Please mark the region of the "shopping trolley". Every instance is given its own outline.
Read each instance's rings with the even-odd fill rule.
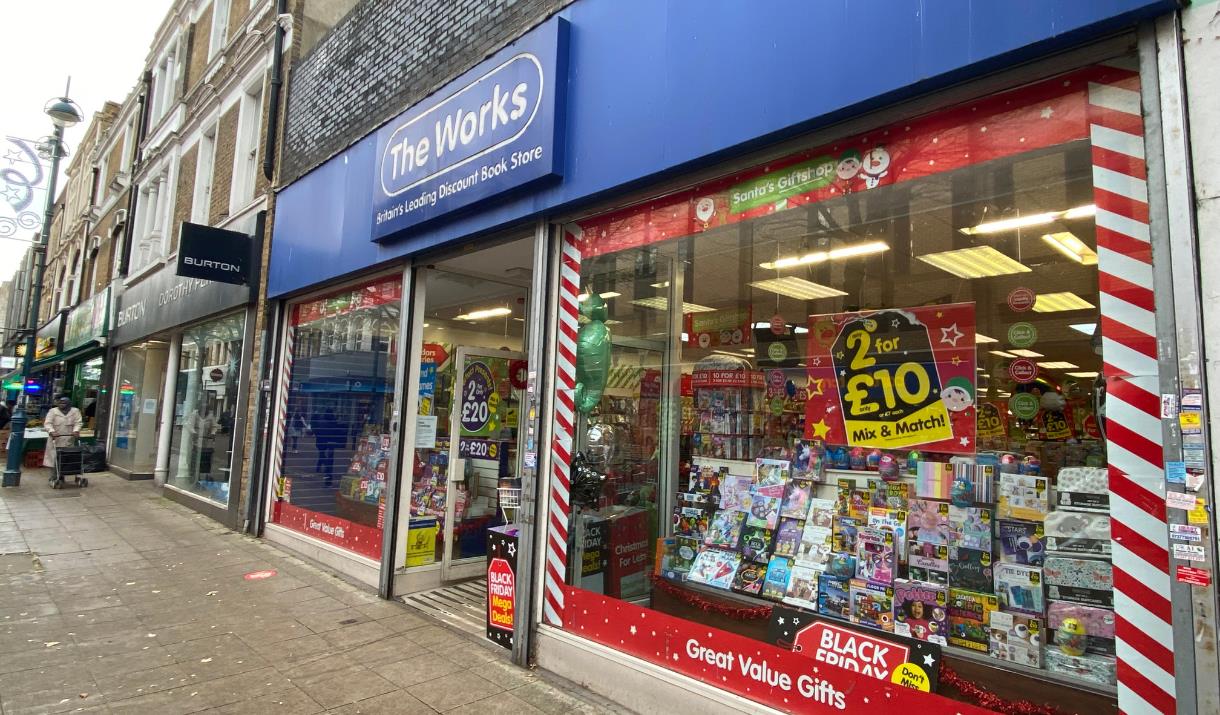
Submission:
[[[53,489],[61,489],[66,485],[65,477],[73,477],[72,485],[83,488],[88,486],[88,479],[83,476],[84,470],[84,450],[77,441],[76,446],[56,448],[55,465],[50,481]]]

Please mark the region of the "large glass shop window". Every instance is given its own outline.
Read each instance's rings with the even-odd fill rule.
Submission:
[[[274,488],[273,522],[377,560],[381,558],[384,502],[391,441],[390,426],[395,397],[395,364],[399,343],[398,329],[401,304],[401,279],[396,276],[349,288],[293,306],[290,312],[288,385],[285,423],[281,425],[283,466]]]
[[[972,653],[1105,687],[1115,682],[1115,641],[1104,421],[1096,206],[1087,81],[1068,76],[796,154],[650,203],[587,220],[570,229],[581,257],[568,584],[717,626],[765,605],[942,646],[945,653]]]
[[[238,313],[185,330],[182,334],[167,479],[167,484],[223,504],[228,504],[232,461],[233,427],[237,404],[245,321],[244,313]]]

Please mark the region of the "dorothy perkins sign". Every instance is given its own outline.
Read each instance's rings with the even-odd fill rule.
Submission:
[[[555,17],[384,126],[377,135],[378,156],[373,205],[373,235],[374,241],[544,178],[560,175],[562,168],[562,109],[566,80],[567,23]]]

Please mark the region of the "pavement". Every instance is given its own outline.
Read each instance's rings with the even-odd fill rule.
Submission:
[[[151,482],[128,482],[107,473],[91,475],[88,489],[50,490],[44,470],[27,470],[19,487],[0,490],[0,714],[73,712],[184,715],[190,713],[376,714],[619,713],[627,712],[568,682],[510,664],[506,650],[450,628],[398,602],[385,601],[263,541],[240,534],[163,497]],[[243,575],[270,569],[276,574],[261,580],[246,580]]]

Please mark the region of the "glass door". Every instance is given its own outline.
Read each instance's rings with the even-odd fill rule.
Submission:
[[[477,576],[484,571],[488,529],[505,523],[501,499],[513,489],[520,490],[517,454],[517,442],[521,393],[525,386],[526,372],[524,354],[515,352],[458,347],[455,358],[454,398],[450,412],[450,439],[449,455],[450,477],[447,482],[446,513],[443,530],[442,580],[449,581]]]
[[[512,488],[520,474],[517,446],[519,402],[526,388],[525,337],[529,328],[528,303],[532,270],[532,237],[483,247],[416,268],[410,386],[411,394],[404,400],[411,442],[404,452],[403,464],[409,469],[409,486],[402,491],[398,549],[407,575],[395,587],[403,592],[435,587],[439,583],[479,577],[485,572],[486,530],[506,523],[499,490]]]

